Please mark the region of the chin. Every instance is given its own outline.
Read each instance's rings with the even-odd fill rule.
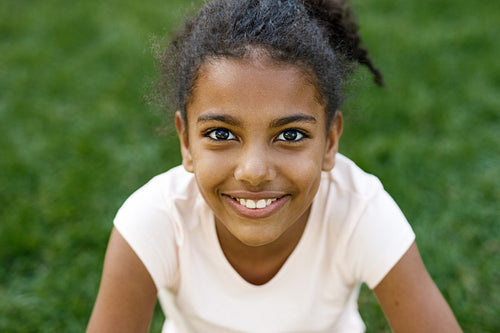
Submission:
[[[264,246],[270,243],[272,243],[273,240],[264,240],[260,239],[256,240],[253,239],[249,240],[244,240],[240,239],[240,241],[244,244],[249,247],[255,247]]]
[[[240,242],[250,247],[256,247],[263,246],[269,244],[273,242],[279,238],[279,235],[263,235],[262,232],[257,232],[253,235],[249,235],[247,234],[239,235],[233,234]]]

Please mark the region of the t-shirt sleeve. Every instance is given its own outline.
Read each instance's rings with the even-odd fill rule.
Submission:
[[[352,264],[351,269],[355,276],[356,280],[364,282],[373,290],[407,251],[415,239],[415,235],[411,227],[403,214],[397,205],[387,192],[381,188],[367,203],[363,212],[354,228],[346,249],[350,264]]]
[[[159,180],[154,178],[128,198],[118,212],[114,220],[114,226],[120,233],[138,256],[145,266],[153,280],[158,290],[170,287],[176,278],[178,263],[176,235],[176,227],[169,213],[168,203],[162,196]]]

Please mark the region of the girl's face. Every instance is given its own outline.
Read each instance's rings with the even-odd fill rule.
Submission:
[[[258,246],[272,243],[291,230],[304,230],[300,228],[289,228],[298,223],[305,225],[313,199],[319,186],[322,170],[332,170],[342,128],[341,116],[327,129],[325,107],[318,100],[318,92],[299,68],[292,65],[278,65],[262,60],[218,60],[204,65],[196,82],[192,99],[187,108],[187,125],[183,122],[180,113],[176,113],[176,125],[181,141],[183,164],[186,170],[194,173],[200,192],[214,213],[217,224],[226,228],[236,239],[249,246]]]

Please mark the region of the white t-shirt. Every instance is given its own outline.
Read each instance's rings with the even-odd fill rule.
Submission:
[[[397,205],[385,191],[377,178],[364,172],[343,155],[337,154],[335,168],[330,172],[324,172],[318,192],[314,199],[308,221],[300,241],[278,273],[266,284],[258,286],[249,283],[235,271],[224,256],[217,238],[213,214],[199,192],[194,177],[180,166],[158,176],[134,193],[119,210],[114,222],[115,226],[137,254],[149,272],[159,292],[159,298],[168,319],[163,332],[285,332],[363,332],[365,328],[357,310],[357,298],[362,281],[373,289],[405,253],[414,240],[415,235]]]

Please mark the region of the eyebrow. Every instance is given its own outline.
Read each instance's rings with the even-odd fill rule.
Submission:
[[[230,125],[236,126],[240,126],[241,122],[235,118],[229,115],[209,114],[205,114],[200,116],[199,116],[197,120],[197,123],[201,123],[211,121],[218,121],[226,123]]]
[[[271,128],[274,128],[283,126],[292,123],[299,122],[303,122],[315,124],[318,121],[313,116],[307,115],[293,115],[295,116],[291,116],[278,119],[272,121],[270,125]]]
[[[308,115],[304,115],[298,114],[300,115],[295,115],[281,118],[271,121],[270,127],[273,128],[280,127],[292,123],[299,122],[303,122],[315,124],[318,121],[312,116]],[[197,123],[201,123],[211,121],[218,121],[226,123],[230,125],[237,126],[241,126],[241,121],[232,116],[228,115],[220,114],[205,114],[198,117]]]

